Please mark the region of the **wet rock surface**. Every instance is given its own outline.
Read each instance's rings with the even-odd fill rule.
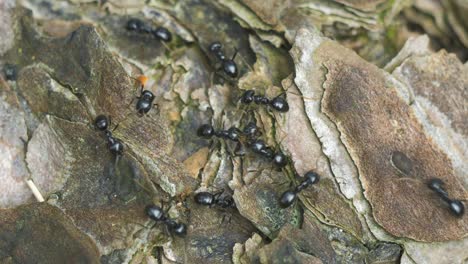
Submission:
[[[18,5],[8,1],[0,6],[1,20],[8,26],[0,25],[0,144],[2,179],[0,209],[0,263],[422,263],[462,263],[466,258],[468,216],[456,217],[451,214],[446,203],[427,187],[428,179],[441,178],[450,198],[466,201],[467,171],[466,165],[467,67],[463,64],[464,28],[459,12],[465,6],[455,0],[423,7],[425,1],[416,1],[411,5],[402,1],[266,1],[203,0],[165,1],[107,1],[100,3],[85,1],[56,2],[30,0]],[[284,168],[275,167],[271,159],[254,152],[249,138],[241,133],[238,142],[221,138],[221,134],[205,139],[196,134],[200,124],[210,124],[218,132],[236,127],[242,130],[250,123],[257,125],[256,137],[264,141],[274,153],[281,152],[288,156]],[[156,223],[147,216],[144,209],[149,204],[161,205],[166,216],[187,226],[187,235],[178,237],[162,222]],[[94,119],[101,113],[112,119],[108,130],[125,145],[123,154],[116,156],[109,151],[106,134],[94,128]],[[164,25],[172,34],[172,40],[164,43],[150,34],[126,30],[129,18],[139,18],[153,29]],[[320,174],[320,181],[300,191],[290,208],[282,208],[278,202],[281,194],[298,186],[310,170]],[[287,101],[289,110],[283,114],[274,110],[271,104],[244,104],[238,99],[247,90],[270,100],[281,97]],[[221,41],[225,58],[233,58],[240,73],[236,79],[218,70],[221,62],[208,48],[213,41]],[[201,191],[221,194],[218,198],[233,196],[234,208],[198,205],[193,196]],[[135,106],[141,91],[140,74],[149,77],[142,88],[156,95],[148,114],[138,115]],[[46,201],[38,204],[25,183],[32,180]],[[443,39],[438,45],[457,52],[458,57],[443,50],[435,52],[430,49],[429,39]],[[411,26],[420,23],[429,35],[405,39],[416,34]],[[447,11],[444,24],[436,11],[442,9]],[[418,19],[421,10],[429,13],[429,17]],[[454,44],[446,40],[456,36]]]

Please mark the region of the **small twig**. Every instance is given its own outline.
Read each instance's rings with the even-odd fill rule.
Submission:
[[[33,194],[38,202],[44,202],[45,200],[37,187],[32,180],[33,179],[27,179],[26,182],[28,186],[31,190]]]

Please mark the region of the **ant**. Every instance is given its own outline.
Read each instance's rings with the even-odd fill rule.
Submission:
[[[229,139],[235,142],[238,142],[241,136],[241,132],[238,128],[232,127],[227,130],[215,131],[215,130],[212,126],[208,124],[203,124],[205,125],[200,126],[197,131],[197,135],[206,139],[210,139],[214,136],[220,138]]]
[[[4,65],[3,70],[5,77],[6,80],[9,81],[15,81],[17,78],[17,74],[18,70],[16,65],[10,64],[8,63]]]
[[[140,83],[140,96],[136,97],[138,100],[136,104],[136,109],[139,115],[142,116],[150,111],[153,106],[153,105],[158,106],[157,104],[153,104],[153,102],[155,98],[154,94],[150,91],[148,90],[144,90],[144,87],[147,81],[148,81],[148,77],[142,75],[135,79]]]
[[[165,224],[169,231],[179,236],[185,236],[187,232],[187,226],[183,223],[178,223],[174,220],[170,218],[166,215],[167,213],[168,212],[164,212],[162,208],[155,205],[148,205],[145,209],[146,215],[153,220],[157,222],[162,222]]]
[[[450,199],[447,192],[443,187],[444,183],[441,179],[435,178],[430,180],[428,184],[429,188],[436,192],[446,203],[448,203],[450,211],[456,216],[459,217],[463,216],[464,212],[464,206],[462,202],[460,200]]]
[[[213,42],[209,47],[209,51],[214,54],[214,55],[217,59],[221,61],[221,67],[217,70],[218,72],[221,68],[223,70],[225,74],[232,78],[236,78],[238,75],[238,69],[236,64],[234,60],[237,54],[237,50],[236,50],[231,59],[227,59],[223,51],[222,52],[223,45],[219,42]]]
[[[320,179],[319,175],[314,172],[310,171],[304,175],[305,179],[293,190],[289,190],[284,192],[281,196],[280,200],[279,201],[280,205],[284,208],[286,208],[292,205],[297,198],[297,194],[299,193],[306,188],[311,185],[318,183],[319,179]]]
[[[252,90],[248,90],[244,92],[240,98],[240,102],[246,105],[248,105],[253,102],[257,104],[258,105],[268,105],[274,109],[279,112],[285,113],[285,112],[289,111],[289,106],[285,98],[282,97],[281,94],[271,100],[263,96],[254,94],[256,92]]]
[[[220,191],[218,192],[213,194],[208,192],[200,192],[196,194],[194,198],[196,203],[202,205],[210,206],[217,205],[221,207],[222,208],[235,208],[236,206],[234,201],[231,195],[226,195],[222,197],[221,196],[223,192],[224,191]]]
[[[260,139],[253,141],[250,143],[250,147],[252,151],[272,160],[273,164],[280,168],[284,168],[287,164],[287,157],[280,151],[279,151],[275,153],[271,147],[268,147],[264,141]]]
[[[108,143],[108,147],[112,154],[120,155],[123,153],[124,147],[123,143],[118,139],[112,136],[112,132],[108,129],[111,123],[111,119],[110,117],[108,118],[104,115],[100,115],[96,117],[95,122],[94,122],[97,129],[104,132],[107,138]],[[114,129],[118,127],[118,124]]]
[[[141,20],[139,19],[133,18],[129,20],[128,21],[126,27],[127,30],[131,31],[135,31],[138,33],[152,34],[154,37],[162,41],[169,42],[172,40],[172,35],[168,29],[163,27],[158,27],[155,29],[152,28],[146,24]]]

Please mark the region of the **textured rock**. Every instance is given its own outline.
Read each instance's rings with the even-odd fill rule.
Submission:
[[[275,237],[283,225],[289,221],[293,222],[297,222],[297,219],[295,219],[294,210],[282,209],[277,202],[280,194],[282,190],[279,187],[281,182],[278,173],[267,174],[263,172],[247,185],[235,190],[234,194],[234,198],[240,213],[249,220],[263,233],[271,237]]]
[[[420,118],[425,121],[423,124],[426,130],[438,144],[442,150],[448,154],[452,162],[456,174],[466,187],[468,187],[468,178],[466,177],[468,169],[468,165],[466,161],[468,158],[468,125],[465,120],[468,120],[468,99],[467,95],[468,79],[468,72],[460,61],[452,54],[447,54],[444,50],[434,54],[428,54],[424,56],[413,56],[404,61],[392,74],[408,87],[411,91],[412,95],[412,99],[422,111]]]
[[[446,182],[452,196],[457,197],[466,197],[466,193],[455,175],[448,156],[431,140],[409,105],[396,88],[396,82],[382,71],[360,59],[357,55],[332,42],[304,30],[297,36],[296,47],[291,54],[295,59],[298,73],[295,81],[304,96],[311,96],[310,85],[320,80],[320,72],[326,69],[326,76],[320,85],[325,88],[320,109],[337,127],[342,141],[359,172],[360,180],[366,192],[365,194],[372,206],[375,219],[382,227],[395,236],[402,236],[424,241],[440,241],[463,238],[468,230],[467,217],[459,219],[449,214],[446,207],[427,187],[427,179],[435,177],[441,178]],[[410,162],[411,169],[405,172],[401,164],[392,162],[392,155],[404,155],[405,162]],[[428,228],[434,231],[428,233]]]
[[[90,238],[84,234],[58,209],[45,203],[40,204],[36,203],[25,206],[21,206],[15,209],[0,210],[0,224],[2,227],[0,247],[0,261],[3,263],[63,263],[67,262],[80,263],[100,263],[98,250]]]
[[[7,83],[0,79],[0,166],[0,170],[4,172],[0,177],[3,187],[0,193],[0,208],[11,208],[27,202],[31,197],[31,193],[26,184],[25,181],[29,176],[27,165],[24,161],[24,150],[25,145],[22,140],[27,140],[27,131],[23,112],[20,110],[16,96],[11,92]]]
[[[188,236],[184,239],[177,239],[173,241],[172,252],[178,262],[195,263],[205,262],[210,263],[225,263],[232,261],[233,248],[236,243],[244,243],[255,229],[251,223],[244,218],[234,209],[224,210],[215,206],[211,208],[209,207],[195,204],[192,199],[187,205],[191,210],[189,223]]]
[[[27,0],[20,3],[33,11],[8,7],[0,35],[0,48],[7,47],[0,57],[1,78],[9,77],[7,63],[18,69],[17,80],[0,81],[2,86],[0,103],[1,141],[8,156],[1,165],[7,169],[1,197],[20,204],[29,202],[30,192],[22,183],[31,175],[49,204],[34,204],[0,212],[0,220],[7,216],[7,224],[0,235],[0,262],[31,262],[28,258],[70,259],[90,263],[395,263],[463,262],[466,257],[466,217],[454,218],[446,206],[425,184],[433,176],[444,179],[450,197],[466,200],[466,93],[466,66],[444,51],[433,53],[430,48],[443,46],[455,51],[461,47],[465,30],[461,14],[466,6],[460,2],[355,0],[269,1],[260,3],[248,0],[186,0],[177,2],[114,0],[97,3],[81,0],[63,2]],[[217,130],[224,130],[234,126],[241,129],[251,121],[258,126],[258,137],[275,150],[286,153],[288,164],[282,169],[274,168],[271,160],[251,151],[246,137],[241,135],[239,143],[215,137],[209,140],[198,137],[196,131],[201,124],[211,124]],[[188,225],[187,237],[170,236],[164,224],[150,221],[142,208],[151,203],[163,206],[169,216]],[[94,128],[93,120],[99,113],[112,117],[112,133],[126,144],[124,154],[116,158],[108,152],[105,136]],[[240,72],[239,79],[225,78],[216,70],[220,63],[207,48],[212,41],[220,41],[228,58],[238,51],[235,61]],[[193,202],[194,190],[216,192],[221,190],[234,197],[237,209],[199,206]],[[297,185],[308,170],[316,171],[322,177],[318,183],[303,190],[291,207],[284,209],[277,204],[281,193]],[[238,98],[246,89],[269,98],[283,96],[288,102],[290,110],[281,114],[268,105],[242,104]],[[128,31],[125,26],[129,18],[140,18],[152,27],[165,26],[173,35],[172,41],[164,43],[150,35]],[[140,117],[135,112],[135,100],[139,93],[136,79],[140,74],[149,77],[144,88],[154,93],[156,104],[148,114]],[[27,255],[12,251],[11,244],[30,235]],[[22,219],[35,219],[43,230],[21,229]],[[407,38],[426,28],[434,44],[426,36],[409,39],[398,56],[394,56]],[[44,253],[42,242],[52,244],[52,252]],[[25,146],[17,137],[20,133],[29,141]],[[398,12],[406,5],[412,5],[401,16]],[[385,71],[370,64],[385,65]],[[32,174],[26,172],[25,157]],[[70,232],[63,236],[61,226]],[[49,232],[51,221],[56,230]]]

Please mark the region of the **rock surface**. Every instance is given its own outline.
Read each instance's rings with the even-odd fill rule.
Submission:
[[[0,262],[13,263],[240,263],[461,263],[467,259],[467,216],[454,217],[440,198],[426,186],[432,177],[442,178],[450,198],[466,201],[467,173],[467,65],[459,60],[464,58],[464,22],[459,13],[465,6],[457,0],[438,3],[428,1],[273,1],[228,0],[140,1],[73,1],[63,2],[28,0],[15,5],[10,1],[0,4],[0,51],[0,167],[3,171],[0,204]],[[239,142],[219,138],[203,139],[196,134],[200,124],[211,124],[216,131],[245,127],[251,122],[258,130],[255,136],[275,151],[287,155],[285,168],[275,167],[272,160],[253,151],[248,137],[241,133]],[[144,207],[149,204],[161,205],[168,217],[187,225],[187,236],[173,236],[163,223],[156,223],[145,216]],[[110,131],[124,143],[124,152],[119,157],[109,153],[106,135],[95,128],[93,122],[100,113],[112,119]],[[172,34],[171,42],[162,42],[151,34],[143,34],[125,29],[128,18],[138,18],[152,27],[165,26]],[[238,99],[247,89],[270,99],[281,97],[287,100],[290,109],[284,113],[276,112],[271,105],[244,104]],[[207,47],[214,41],[221,41],[226,58],[233,56],[239,70],[239,78],[228,78],[219,68],[220,62]],[[282,208],[278,202],[282,193],[300,184],[309,170],[320,174],[319,182],[302,190],[289,208]],[[217,198],[233,196],[234,208],[197,205],[193,196],[200,191],[223,194]],[[139,75],[149,77],[143,88],[156,95],[152,109],[142,117],[136,113],[135,104],[140,92]],[[45,199],[46,203],[35,203],[25,179],[32,179]],[[431,50],[431,40],[457,54]],[[420,36],[415,33],[422,28],[430,36]]]

